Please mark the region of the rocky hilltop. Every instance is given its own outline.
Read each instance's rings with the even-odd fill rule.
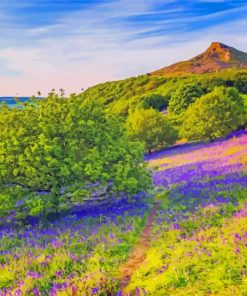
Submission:
[[[196,74],[200,74],[212,72],[216,72],[222,70],[229,69],[247,69],[247,53],[238,50],[234,48],[219,42],[213,42],[207,50],[201,54],[189,60],[176,63],[172,65],[153,72],[151,75],[160,76],[180,76],[193,73]]]

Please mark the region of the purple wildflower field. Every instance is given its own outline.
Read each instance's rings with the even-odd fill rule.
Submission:
[[[247,189],[247,133],[234,133],[231,137],[207,144],[186,145],[158,152],[146,157],[150,169],[154,169],[153,174],[153,183],[156,189],[152,194],[154,200],[160,205],[152,224],[152,234],[150,238],[150,245],[146,253],[145,260],[135,269],[129,282],[122,289],[119,271],[130,255],[132,249],[138,242],[152,205],[152,200],[147,194],[141,193],[130,199],[123,197],[116,201],[103,205],[86,204],[75,208],[65,216],[46,224],[34,219],[25,224],[16,221],[0,228],[0,296],[21,295],[49,296],[74,295],[242,295],[246,294],[247,254],[247,209],[246,205]]]

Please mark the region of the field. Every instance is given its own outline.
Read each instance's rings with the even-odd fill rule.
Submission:
[[[247,195],[247,134],[242,132],[210,144],[187,144],[162,151],[147,157],[149,168],[154,170],[153,177],[155,191],[148,194],[141,193],[130,199],[124,197],[106,205],[86,205],[75,208],[66,216],[47,224],[31,220],[26,224],[18,222],[0,227],[0,295],[129,295],[189,295],[245,295],[247,291],[246,279],[247,269],[247,209],[246,205]],[[123,270],[129,274],[129,278],[124,277]]]

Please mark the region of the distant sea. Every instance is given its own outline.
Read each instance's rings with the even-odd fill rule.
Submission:
[[[11,97],[11,96],[9,97],[0,97],[0,105],[2,102],[6,102],[6,104],[10,107],[15,107],[16,105],[15,97]],[[24,102],[30,98],[28,97],[18,97],[18,99],[20,102]]]

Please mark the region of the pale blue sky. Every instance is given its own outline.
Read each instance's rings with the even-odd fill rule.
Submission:
[[[0,76],[1,86],[0,95],[31,95],[40,90],[44,95],[53,88],[63,87],[69,92],[78,92],[82,89],[97,83],[146,73],[177,61],[190,58],[206,49],[212,41],[219,41],[238,48],[247,52],[247,1],[209,0],[162,0],[100,0],[96,1],[70,0],[0,0]]]

